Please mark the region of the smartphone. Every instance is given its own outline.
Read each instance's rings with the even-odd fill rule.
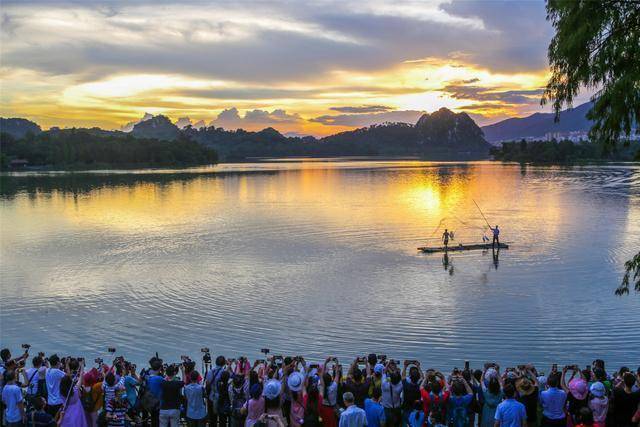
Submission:
[[[266,354],[270,353],[270,349],[266,348],[263,348],[260,350],[261,352],[262,353],[266,355]]]
[[[29,344],[22,344],[21,347],[26,350],[27,350],[32,346]]]
[[[317,369],[319,368],[319,364],[315,363],[309,365],[310,367],[310,369]]]
[[[467,359],[467,361],[465,361],[464,369],[465,371],[469,371],[470,367],[470,363]]]
[[[108,352],[112,354],[116,352],[116,348],[114,347],[109,347],[108,350]]]
[[[203,348],[201,348],[201,352],[204,353],[208,353],[210,352],[209,348],[205,347]]]

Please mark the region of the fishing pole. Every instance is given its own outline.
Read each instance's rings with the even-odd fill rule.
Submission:
[[[473,198],[472,200],[481,214],[483,218],[487,224],[487,225],[491,230],[492,228],[487,219],[478,205]]]

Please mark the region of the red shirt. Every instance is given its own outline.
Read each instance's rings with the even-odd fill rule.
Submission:
[[[442,416],[445,416],[446,407],[449,399],[450,394],[449,391],[444,391],[437,395],[433,393],[428,392],[423,388],[420,389],[423,405],[423,409],[426,416],[428,416],[431,411],[432,402],[439,405],[442,409]]]

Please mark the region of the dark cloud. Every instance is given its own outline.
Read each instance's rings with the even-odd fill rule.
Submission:
[[[359,127],[388,122],[396,122],[413,123],[417,122],[418,118],[425,113],[424,111],[406,110],[400,110],[396,111],[391,111],[375,113],[351,114],[329,115],[325,115],[309,119],[309,121],[323,124],[329,126],[338,126]]]
[[[544,89],[522,90],[514,90],[502,91],[498,88],[485,87],[455,83],[445,86],[441,90],[447,93],[453,98],[460,99],[467,99],[477,101],[498,101],[509,104],[531,104],[534,100],[538,100]]]
[[[344,113],[375,113],[388,111],[396,109],[393,107],[378,105],[367,105],[363,106],[354,106],[336,107],[332,107],[328,109],[339,112]]]
[[[103,31],[130,33],[127,43],[112,38],[109,33],[99,37],[70,27],[66,37],[59,34],[55,42],[39,37],[38,21],[30,21],[24,2],[7,3],[3,15],[3,37],[3,65],[33,69],[54,75],[74,74],[83,79],[104,77],[113,73],[172,73],[247,82],[303,81],[320,77],[336,69],[367,71],[386,69],[403,61],[428,57],[445,59],[457,56],[472,64],[498,71],[538,70],[546,66],[546,47],[551,36],[551,26],[545,22],[544,4],[540,2],[477,2],[457,1],[439,6],[452,20],[428,21],[428,26],[419,13],[376,13],[375,7],[363,8],[354,2],[319,3],[301,2],[245,2],[235,8],[225,3],[213,3],[205,10],[199,2],[185,2],[181,15],[172,22],[185,24],[161,38],[157,30],[166,24],[154,13],[141,20],[125,19],[135,12],[143,14],[145,6],[154,11],[156,2],[44,2],[31,6],[36,12],[48,9],[67,14],[69,22],[76,22],[75,9],[92,14]],[[265,25],[251,29],[248,35],[243,34],[251,25],[225,20],[226,9],[253,15],[298,25],[290,28],[281,23],[274,24],[265,19]],[[484,22],[484,28],[459,23],[460,18]],[[220,8],[216,23],[203,13]],[[24,41],[16,50],[11,47],[11,39]],[[212,39],[201,39],[203,33]]]

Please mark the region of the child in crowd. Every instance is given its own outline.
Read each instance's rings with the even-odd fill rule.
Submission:
[[[605,423],[608,411],[609,403],[606,393],[606,388],[604,384],[600,382],[594,382],[590,387],[590,396],[588,406],[593,415],[594,427],[605,427]]]
[[[414,407],[409,416],[409,427],[422,427],[425,421],[425,414],[422,408],[422,403],[418,402],[414,404]]]

